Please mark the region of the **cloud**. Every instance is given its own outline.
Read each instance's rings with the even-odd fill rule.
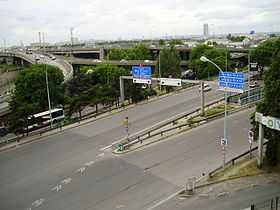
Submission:
[[[26,43],[35,42],[38,38],[38,31],[45,32],[47,41],[54,42],[66,40],[70,40],[70,27],[74,27],[74,36],[83,39],[116,39],[120,37],[125,38],[138,38],[156,36],[202,34],[202,23],[209,23],[210,29],[216,33],[246,32],[252,29],[259,31],[276,30],[280,30],[277,21],[280,17],[280,9],[279,0],[238,0],[226,2],[222,0],[128,0],[66,0],[0,0],[0,9],[1,19],[0,26],[1,30],[0,39],[6,39],[9,44],[18,44],[20,39]]]

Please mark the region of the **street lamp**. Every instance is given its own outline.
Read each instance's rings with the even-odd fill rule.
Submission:
[[[51,104],[49,90],[48,79],[47,64],[45,64],[45,75],[46,81],[47,95],[48,101],[49,111],[50,123],[51,129],[53,126],[51,110]]]
[[[225,89],[225,103],[224,101],[225,105],[224,120],[224,140],[225,142],[226,140],[225,145],[227,142],[227,91]],[[212,61],[207,58],[208,57],[202,56],[201,55],[200,60],[203,62],[208,62],[212,64],[220,71],[223,76],[224,74],[224,73],[220,67]],[[224,152],[223,165],[224,167],[225,165],[225,148],[223,147]],[[225,76],[224,79],[225,77],[225,82],[227,83]]]

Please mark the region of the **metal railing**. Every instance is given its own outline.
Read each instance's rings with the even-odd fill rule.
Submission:
[[[225,166],[230,166],[231,164],[231,166],[235,165],[236,161],[241,158],[247,155],[253,154],[251,153],[255,151],[258,149],[258,146],[257,146],[253,148],[252,149],[245,152],[231,159],[225,163]],[[208,176],[211,177],[218,171],[224,168],[222,167],[224,166],[221,166],[208,173]],[[266,145],[267,145],[268,141],[267,141],[263,144]]]
[[[189,126],[191,124],[189,123],[181,124],[177,126],[175,126],[180,119],[186,118],[196,113],[199,113],[201,109],[200,108],[196,108],[191,111],[185,112],[177,115],[167,120],[158,123],[153,126],[136,133],[130,136],[129,135],[129,139],[125,138],[121,139],[119,143],[116,143],[116,144],[112,146],[115,148],[119,147],[120,143],[123,149],[125,149],[131,146],[132,145],[140,142],[141,143],[145,140],[151,137],[157,136],[158,135],[162,135],[167,132],[171,131],[175,129],[180,129],[183,127]],[[205,105],[206,109],[216,104],[224,101],[224,98],[220,98]],[[174,126],[173,127],[165,129],[166,130],[159,130],[165,127],[170,125]]]
[[[269,199],[252,204],[248,209],[249,210],[280,210],[280,195],[277,195],[273,198]]]

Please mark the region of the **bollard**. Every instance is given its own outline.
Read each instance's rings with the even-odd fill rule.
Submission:
[[[279,198],[280,197],[276,197],[275,202],[275,206],[276,206],[275,210],[278,210]]]

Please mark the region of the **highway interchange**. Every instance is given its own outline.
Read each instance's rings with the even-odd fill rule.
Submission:
[[[223,124],[222,119],[207,124],[175,137],[171,139],[125,155],[116,156],[111,153],[110,149],[104,150],[106,146],[126,135],[122,122],[127,115],[131,123],[130,132],[133,133],[185,111],[190,111],[200,106],[200,97],[197,86],[189,90],[177,93],[146,104],[138,105],[132,108],[64,132],[46,137],[39,141],[16,148],[12,150],[0,153],[0,165],[1,169],[0,182],[0,208],[4,210],[49,209],[63,210],[86,209],[124,209],[135,210],[156,208],[165,199],[173,195],[184,186],[188,176],[199,176],[222,164],[222,154],[218,139],[222,136]],[[227,158],[232,157],[248,149],[247,136],[249,125],[249,116],[253,109],[231,115],[228,123],[229,131],[229,144]],[[222,97],[222,92],[217,90],[217,86],[213,86],[213,90],[206,94],[206,103]]]

